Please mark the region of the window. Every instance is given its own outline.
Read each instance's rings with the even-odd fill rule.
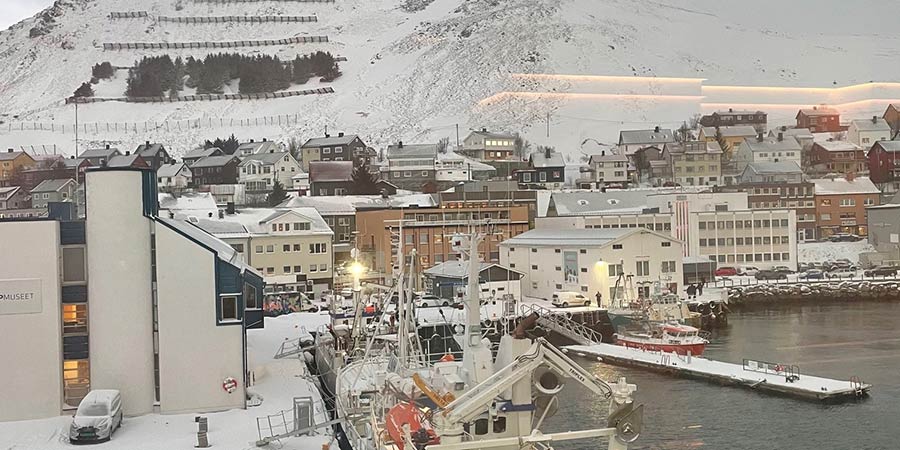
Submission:
[[[326,147],[322,148],[322,153],[325,154],[330,154],[331,152],[331,148],[329,147]]]
[[[699,241],[699,246],[704,247],[708,246],[707,245],[707,239],[702,239],[702,237]]]
[[[579,253],[582,254],[586,254],[586,249],[579,249]]]
[[[662,273],[671,273],[676,272],[676,262],[674,261],[663,261],[662,264]]]
[[[301,244],[293,244],[293,252],[301,252]]]
[[[539,175],[539,181],[542,182],[546,182],[547,180],[547,176],[546,172],[540,172]]]
[[[840,201],[840,206],[843,207],[852,207],[856,205],[855,199],[851,198],[842,198]]]
[[[327,253],[327,244],[325,243],[317,243],[313,244],[309,244],[310,252],[310,254],[323,254]]]
[[[244,291],[245,309],[256,309],[261,308],[257,298],[257,288],[249,284],[245,283],[244,286]]]
[[[334,191],[334,195],[339,196],[345,195],[346,191],[346,189],[344,188],[335,188]]]
[[[538,266],[536,265],[532,265],[531,268],[533,270],[538,270]]]
[[[429,235],[425,232],[424,232],[419,235],[419,240],[420,244],[428,244],[429,242]]]
[[[63,362],[64,398],[65,405],[76,407],[87,393],[90,389],[90,379],[89,360],[67,360]]]
[[[290,252],[291,252],[291,245],[289,244],[284,244],[283,247],[283,252],[287,253]]]
[[[820,216],[821,220],[826,221],[830,221],[831,219],[831,214],[829,213],[822,213]]]
[[[699,222],[699,224],[698,225],[700,230],[706,230],[706,222]]]
[[[266,248],[266,253],[274,253],[274,245],[267,245]]]
[[[621,264],[610,264],[609,267],[609,276],[611,277],[615,277],[624,274],[623,265]]]
[[[231,246],[235,251],[239,253],[243,253],[244,251],[244,245],[242,244],[231,244]]]
[[[86,281],[86,272],[85,247],[63,247],[62,251],[63,267],[63,283],[82,283]]]
[[[297,222],[293,223],[293,228],[295,231],[306,230],[310,230],[310,224],[306,222]]]
[[[636,276],[650,276],[649,265],[649,261],[636,261]]]
[[[238,300],[237,296],[222,296],[220,299],[220,315],[219,320],[223,322],[228,321],[236,321],[240,320],[238,308]]]
[[[84,334],[88,332],[87,315],[87,304],[83,303],[71,304],[62,304],[62,331],[64,336],[79,334]]]
[[[283,266],[283,273],[286,274],[290,274],[291,272],[291,266]]]
[[[876,203],[875,202],[873,198],[866,198],[864,201],[864,205],[867,206],[872,206]]]
[[[274,267],[267,267],[266,269],[266,273],[269,274],[274,274]]]
[[[532,178],[531,173],[527,172],[523,173],[523,182],[528,183],[532,181]]]
[[[295,265],[293,269],[295,269],[292,271],[297,274],[302,273],[302,266],[298,265]]]
[[[313,264],[309,266],[309,271],[310,273],[314,273],[318,271],[318,266],[314,264]]]
[[[327,264],[320,264],[319,266],[319,270],[320,272],[324,272],[327,271]]]
[[[616,250],[621,250],[623,247],[623,245],[621,244],[613,244],[613,249]]]

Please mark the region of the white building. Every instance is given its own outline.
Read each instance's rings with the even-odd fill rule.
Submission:
[[[802,166],[802,148],[796,138],[780,133],[773,137],[764,137],[761,135],[754,139],[750,138],[745,139],[735,153],[734,160],[738,173],[742,172],[750,162],[773,162],[792,161]]]
[[[286,190],[294,185],[293,176],[303,172],[301,166],[289,152],[270,153],[257,153],[245,156],[239,165],[239,183],[245,186],[246,192],[268,192],[272,190],[275,181],[279,181]]]
[[[262,327],[262,277],[241,263],[230,246],[185,222],[158,216],[155,172],[146,169],[106,168],[86,171],[86,198],[90,207],[85,221],[48,220],[0,222],[0,247],[17,257],[0,259],[0,324],[5,340],[0,357],[14,368],[0,386],[0,420],[16,420],[55,416],[75,406],[90,389],[117,389],[122,392],[125,415],[215,411],[246,407],[247,362],[245,329]],[[228,377],[238,381],[237,389],[229,393],[221,386]]]
[[[856,119],[851,121],[847,131],[847,139],[851,142],[865,149],[869,149],[877,141],[889,140],[891,136],[891,129],[885,119],[874,115],[871,119]]]
[[[624,150],[625,155],[630,156],[639,150],[648,147],[654,147],[662,149],[665,144],[675,142],[674,134],[671,129],[663,129],[658,126],[650,130],[628,130],[620,131],[618,145],[619,149]]]
[[[635,169],[629,167],[630,164],[626,155],[603,151],[599,154],[591,155],[588,162],[591,184],[602,186],[608,186],[612,184],[627,186],[631,180],[631,175]],[[578,182],[582,184],[586,181],[582,179]]]
[[[157,182],[160,191],[176,191],[185,189],[191,184],[192,178],[192,174],[189,167],[184,162],[173,162],[175,163],[165,164],[159,167],[157,171]]]
[[[683,280],[682,257],[682,243],[669,235],[643,228],[625,229],[567,229],[564,233],[557,229],[549,228],[532,230],[500,243],[500,264],[524,273],[522,288],[524,296],[550,299],[553,293],[559,291],[572,291],[582,293],[593,301],[595,293],[600,292],[606,305],[614,298],[616,286],[625,287],[620,275],[632,276],[633,286],[640,297],[649,297],[663,287],[678,293]]]

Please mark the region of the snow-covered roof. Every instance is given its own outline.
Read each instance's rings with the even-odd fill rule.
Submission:
[[[282,203],[279,207],[308,207],[313,208],[325,215],[354,215],[358,206],[407,207],[411,205],[416,205],[421,208],[439,206],[432,195],[418,193],[416,194],[390,196],[386,199],[379,195],[362,195],[328,196],[294,197]]]
[[[724,138],[733,137],[751,137],[757,135],[757,131],[753,126],[745,125],[741,125],[737,126],[719,126],[718,131]],[[702,131],[705,137],[713,137],[717,135],[717,129],[714,127],[703,127]]]
[[[186,165],[183,163],[171,163],[169,164],[165,164],[160,166],[157,171],[157,177],[172,177],[177,175]]]
[[[885,119],[877,117],[873,117],[872,119],[857,119],[851,120],[851,127],[855,127],[858,131],[869,132],[874,132],[881,131],[890,132],[891,129]]]
[[[99,157],[108,158],[113,155],[121,152],[116,148],[103,148],[99,149],[92,149],[86,150],[80,153],[77,157],[84,158],[94,158]]]
[[[839,112],[835,109],[824,105],[822,106],[818,106],[811,108],[804,108],[799,110],[798,115],[801,114],[812,117],[816,116],[820,116],[839,115]]]
[[[388,159],[410,159],[431,158],[435,158],[438,151],[437,144],[402,144],[402,148],[398,144],[388,146],[386,154]]]
[[[219,259],[228,263],[238,268],[255,274],[262,277],[256,270],[242,262],[241,256],[227,243],[198,227],[186,221],[178,219],[172,219],[165,217],[158,217],[157,220],[163,222],[182,233],[214,251]]]
[[[567,229],[564,233],[557,229],[548,229],[540,228],[528,231],[506,240],[501,243],[502,246],[515,246],[519,245],[530,246],[579,246],[583,247],[590,246],[602,246],[627,235],[642,230],[637,228],[582,229]]]
[[[671,154],[718,154],[722,153],[720,145],[714,141],[690,141],[692,142],[676,143],[666,143],[663,150]]]
[[[258,162],[267,165],[274,165],[290,153],[284,152],[266,153],[259,153],[243,156],[240,166],[246,166]]]
[[[309,177],[311,182],[324,182],[349,181],[352,179],[353,165],[353,161],[313,161],[309,163]]]
[[[774,162],[761,161],[757,162],[749,162],[745,170],[749,170],[757,174],[802,174],[802,170],[798,164],[794,161],[784,161]]]
[[[240,143],[237,149],[237,153],[242,154],[254,154],[276,152],[281,152],[282,150],[281,146],[276,142],[265,140],[267,141]]]
[[[766,137],[761,142],[754,138],[744,138],[744,144],[749,146],[750,150],[753,152],[789,151],[801,151],[802,149],[796,138],[793,136],[783,136],[783,138],[780,142],[776,137]]]
[[[226,215],[221,219],[215,219],[211,221],[230,222],[241,225],[249,234],[269,234],[270,229],[267,223],[287,215],[293,215],[299,219],[310,223],[310,230],[291,232],[297,234],[333,234],[331,229],[316,209],[312,207],[302,207],[282,208],[250,208],[238,210],[235,214]]]
[[[72,179],[49,179],[43,181],[29,192],[35,193],[52,192],[57,192],[70,183],[74,184],[76,182]]]
[[[896,152],[900,152],[900,140],[884,140],[882,141],[877,141],[875,146],[879,147],[886,152],[892,153]]]
[[[730,109],[726,110],[718,110],[713,114],[724,115],[748,115],[761,114],[765,114],[765,112],[758,110],[741,110]]]
[[[86,159],[82,157],[78,158],[68,158],[61,160],[61,162],[65,168],[74,168],[78,166],[87,161],[88,165],[91,163]]]
[[[209,148],[198,148],[191,150],[185,154],[184,154],[183,158],[193,159],[197,159],[218,154],[222,155],[222,150],[216,147]]]
[[[0,161],[8,161],[13,160],[23,155],[27,155],[27,153],[23,151],[4,151],[0,153]]]
[[[485,130],[475,130],[470,133],[470,135],[468,136],[475,135],[481,136],[485,138],[496,139],[514,139],[518,136],[514,133],[502,132],[492,132]]]
[[[628,162],[628,157],[623,154],[609,153],[605,152],[600,154],[594,154],[590,155],[589,160],[589,164],[593,165],[594,163],[601,162]]]
[[[830,141],[820,141],[815,143],[813,147],[817,146],[827,151],[832,152],[859,151],[863,148],[852,142],[846,141],[840,141],[832,140]]]
[[[488,164],[483,163],[474,159],[469,158],[459,154],[454,151],[448,151],[444,153],[438,152],[436,160],[441,163],[456,162],[460,162],[472,171],[480,171],[495,172],[496,168]]]
[[[134,152],[135,155],[150,157],[156,156],[156,155],[160,150],[164,150],[164,145],[156,143],[151,143],[147,142],[138,146]]]
[[[205,192],[186,192],[177,197],[169,193],[158,193],[158,199],[160,210],[167,210],[175,213],[175,218],[186,218],[190,217],[205,218],[212,214],[214,217],[218,212],[218,207],[215,198],[211,193]]]
[[[565,167],[565,161],[561,153],[550,151],[536,151],[529,156],[529,161],[532,167],[540,168]]]
[[[355,135],[345,135],[343,136],[333,136],[310,139],[303,144],[302,147],[320,147],[338,145],[348,145],[359,136]]]
[[[654,191],[648,190],[608,190],[604,192],[594,191],[552,192],[550,200],[559,216],[598,215],[632,213],[641,213],[647,206],[647,197]]]
[[[860,194],[880,194],[880,191],[868,177],[857,177],[850,181],[845,178],[836,178],[832,179],[828,178],[815,179],[809,180],[815,184],[815,195],[822,195]]]
[[[0,199],[6,199],[11,197],[16,194],[16,192],[21,188],[18,186],[11,186],[9,187],[0,187]]]
[[[142,155],[136,154],[130,154],[128,155],[120,155],[112,156],[107,163],[107,167],[130,167],[135,165],[135,164]]]
[[[237,159],[237,157],[233,155],[222,155],[220,156],[208,156],[201,159],[192,164],[191,168],[219,167],[227,165],[232,159]]]
[[[628,145],[631,144],[662,144],[670,142],[674,142],[674,136],[671,129],[666,129],[656,128],[658,129],[640,130],[630,130],[620,131],[619,143]]]
[[[424,273],[430,275],[441,276],[449,278],[455,278],[464,279],[468,277],[469,264],[469,260],[464,261],[456,260],[451,260],[435,265],[430,268],[425,270]],[[479,273],[491,267],[496,266],[509,271],[521,273],[513,269],[494,263],[480,262]]]
[[[772,137],[776,137],[780,132],[784,137],[791,136],[796,138],[813,139],[813,133],[807,128],[791,128],[786,126],[782,126],[772,129],[767,136]]]

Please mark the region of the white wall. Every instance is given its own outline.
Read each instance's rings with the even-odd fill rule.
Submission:
[[[636,261],[649,261],[650,276],[634,276],[635,288],[640,281],[666,280],[664,284],[677,283],[680,291],[683,279],[682,256],[682,245],[672,239],[642,230],[614,242],[622,245],[622,249],[613,249],[611,243],[603,246],[573,246],[569,247],[547,246],[535,246],[536,252],[532,252],[531,247],[503,243],[504,248],[511,246],[517,249],[511,252],[501,250],[501,265],[514,264],[514,269],[526,274],[521,287],[524,296],[550,299],[555,291],[573,291],[582,293],[594,302],[596,292],[601,291],[605,305],[610,301],[610,288],[615,285],[617,276],[610,276],[609,264],[623,264],[624,273],[636,275]],[[579,272],[576,284],[567,282],[564,275],[564,252],[569,251],[578,251],[585,248],[586,253],[578,255]],[[663,261],[675,261],[676,272],[664,274],[661,271]],[[670,247],[662,247],[663,241],[672,243]],[[587,285],[586,293],[580,288]],[[581,272],[580,268],[586,268],[588,272]],[[556,253],[558,247],[562,252]],[[555,270],[558,266],[563,270]],[[537,265],[537,270],[531,267]]]
[[[125,415],[137,415],[151,412],[155,401],[154,382],[150,240],[151,221],[142,215],[142,194],[141,171],[98,171],[86,173],[86,195],[88,212],[86,226],[88,252],[90,333],[89,339],[92,389],[117,389],[122,392]]]
[[[157,269],[160,372],[160,407],[162,413],[199,412],[244,407],[243,364],[243,325],[217,326],[215,264],[214,254],[162,225],[156,225],[156,236],[158,263]],[[238,380],[239,387],[229,395],[222,387],[223,380],[229,376]]]
[[[6,280],[40,279],[41,312],[6,314],[0,308],[0,328],[3,342],[0,346],[0,360],[6,365],[0,386],[0,421],[25,420],[59,415],[62,401],[62,392],[60,318],[60,261],[58,223],[54,221],[37,221],[33,222],[0,222],[0,247],[3,255],[0,259],[0,289]]]

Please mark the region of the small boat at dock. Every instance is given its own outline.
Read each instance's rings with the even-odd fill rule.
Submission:
[[[700,356],[709,342],[705,337],[705,333],[694,327],[676,323],[659,323],[652,326],[650,331],[634,332],[627,332],[616,334],[616,344],[631,348],[635,348],[650,351],[659,351],[684,355]]]

